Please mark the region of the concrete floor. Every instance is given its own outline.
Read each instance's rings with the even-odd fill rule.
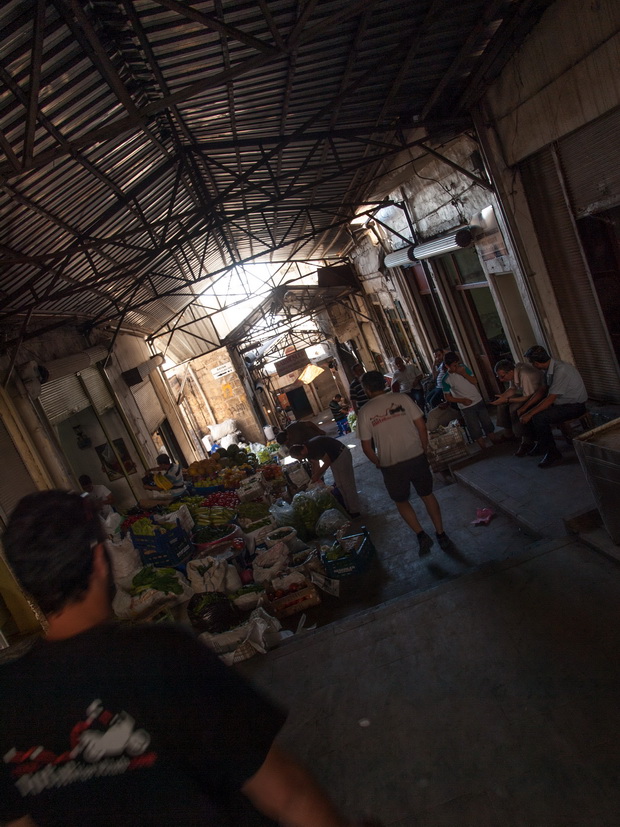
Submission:
[[[620,823],[620,587],[618,563],[565,536],[555,536],[563,511],[573,504],[578,467],[567,466],[557,480],[537,468],[524,492],[520,510],[528,517],[527,492],[540,500],[539,479],[553,492],[547,514],[549,528],[534,533],[532,521],[517,521],[501,511],[499,499],[510,487],[510,463],[534,462],[514,459],[506,449],[484,455],[472,466],[481,489],[470,490],[459,484],[444,486],[437,491],[448,531],[458,545],[458,556],[448,556],[435,547],[429,558],[418,559],[412,537],[383,493],[378,475],[354,449],[358,482],[366,512],[364,519],[377,546],[379,583],[371,597],[351,581],[341,619],[295,637],[275,651],[242,664],[241,671],[291,711],[280,742],[309,764],[340,805],[351,815],[373,814],[392,827],[578,827],[617,827]],[[495,489],[499,490],[496,519],[485,529],[470,526],[476,510]],[[505,466],[505,483],[496,485],[497,462]]]

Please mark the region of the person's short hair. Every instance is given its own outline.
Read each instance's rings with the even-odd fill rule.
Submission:
[[[288,440],[288,436],[287,432],[285,430],[278,432],[275,437],[276,441],[281,445],[285,445],[286,444]]]
[[[448,351],[445,355],[443,360],[446,367],[454,363],[459,361],[459,357],[457,353],[453,351]]]
[[[84,487],[84,486],[92,484],[92,480],[89,475],[84,474],[79,477],[78,480],[81,486]]]
[[[515,364],[510,360],[506,359],[502,359],[497,362],[494,368],[494,372],[496,375],[498,371],[503,371],[501,372],[507,373],[514,370]]]
[[[384,375],[379,371],[370,371],[361,376],[361,384],[371,392],[377,392],[385,389],[386,385],[386,380]]]
[[[543,364],[549,361],[551,357],[548,353],[545,348],[539,345],[534,345],[527,350],[524,355],[527,360],[532,364],[536,363]]]
[[[334,399],[339,400],[337,399],[342,399],[342,395],[338,393],[334,395]]]
[[[158,455],[157,460],[156,460],[158,465],[168,465],[172,464],[170,459],[168,455],[166,454],[162,454]]]
[[[25,590],[31,595],[45,614],[51,614],[80,599],[88,588],[93,568],[93,553],[95,546],[106,539],[103,525],[91,498],[59,490],[48,490],[27,495],[19,502],[10,517],[3,541],[5,555],[17,579]]]
[[[289,448],[290,455],[296,458],[303,455],[303,450],[306,446],[302,444],[295,444]]]

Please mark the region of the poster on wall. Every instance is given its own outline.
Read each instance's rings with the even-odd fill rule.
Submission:
[[[130,455],[123,438],[118,438],[113,440],[114,446],[118,455],[122,460],[124,471],[119,464],[117,457],[109,443],[105,443],[96,447],[95,449],[101,464],[102,471],[107,474],[109,480],[113,481],[122,477],[126,474],[132,474],[137,472],[137,468]]]

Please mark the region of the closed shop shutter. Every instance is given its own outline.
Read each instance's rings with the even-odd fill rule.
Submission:
[[[97,367],[93,366],[81,371],[80,375],[84,383],[93,402],[93,406],[99,415],[115,406],[114,401],[102,376]]]
[[[551,149],[546,149],[523,162],[520,167],[527,198],[546,265],[575,359],[575,363],[581,374],[591,399],[620,403],[620,377],[591,281],[583,260],[581,250]]]
[[[2,518],[6,520],[22,497],[37,490],[37,488],[3,422],[0,419],[0,454],[2,458],[3,472],[0,476],[0,509],[2,513]]]
[[[90,402],[76,375],[72,374],[43,384],[41,390],[40,401],[48,418],[52,424],[56,424],[68,418],[74,414],[90,406]]]
[[[583,127],[573,134],[561,139],[558,145],[558,151],[571,203],[576,216],[580,217],[605,210],[620,204],[620,110],[617,110]]]
[[[134,398],[150,434],[154,433],[161,424],[165,418],[161,405],[151,381],[147,378],[144,382],[139,385],[132,387]]]

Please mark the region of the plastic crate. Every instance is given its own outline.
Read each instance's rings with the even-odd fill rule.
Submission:
[[[189,535],[178,525],[163,533],[159,533],[153,536],[136,535],[130,530],[133,546],[138,550],[143,565],[152,565],[156,567],[174,567],[188,561],[193,555],[194,549]]]
[[[366,528],[362,527],[361,533],[343,537],[340,543],[349,553],[334,560],[328,560],[324,552],[321,556],[322,563],[329,578],[339,579],[361,573],[366,570],[370,561],[377,553]]]
[[[202,495],[206,496],[212,493],[225,491],[225,487],[222,485],[218,485],[216,486],[208,486],[204,487],[198,486],[193,486],[194,492],[198,495]]]

